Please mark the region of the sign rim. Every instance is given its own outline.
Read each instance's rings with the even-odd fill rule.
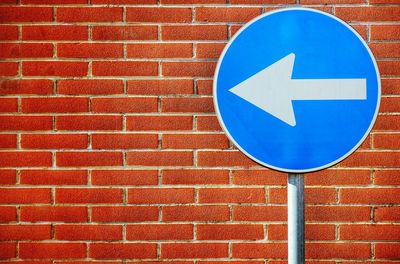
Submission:
[[[214,74],[213,85],[213,101],[217,118],[220,125],[230,141],[244,154],[250,159],[263,166],[278,171],[290,173],[302,173],[313,172],[328,168],[342,161],[351,155],[364,141],[368,136],[374,125],[379,112],[381,97],[381,82],[379,69],[377,63],[373,54],[365,41],[358,32],[345,21],[329,13],[319,10],[310,8],[298,7],[291,7],[289,8],[283,8],[267,12],[252,19],[236,32],[234,36],[230,39],[224,48],[218,60]],[[254,23],[263,18],[277,13],[289,11],[307,11],[321,14],[336,20],[350,30],[357,37],[367,50],[375,69],[377,80],[377,102],[373,118],[371,120],[370,125],[363,136],[354,147],[345,154],[341,156],[337,159],[327,164],[317,167],[306,169],[296,170],[278,167],[262,161],[256,158],[243,148],[236,141],[231,135],[229,131],[226,127],[220,113],[217,97],[217,91],[218,75],[222,61],[230,46],[241,33]]]

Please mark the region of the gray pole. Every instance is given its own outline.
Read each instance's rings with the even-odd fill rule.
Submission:
[[[304,183],[303,174],[288,174],[288,264],[304,264],[305,260],[304,251],[305,253],[304,222]]]

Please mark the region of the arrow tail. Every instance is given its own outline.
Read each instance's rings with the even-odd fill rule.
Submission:
[[[292,100],[367,100],[366,87],[366,79],[292,79],[291,88],[291,92],[290,90]]]

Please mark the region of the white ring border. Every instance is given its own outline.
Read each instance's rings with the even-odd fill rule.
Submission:
[[[316,9],[299,7],[295,7],[291,8],[283,8],[265,13],[253,19],[244,25],[229,41],[223,50],[220,56],[215,70],[213,84],[213,101],[218,121],[230,141],[233,142],[236,147],[249,158],[263,166],[278,171],[290,173],[302,173],[313,172],[330,167],[340,162],[350,156],[360,146],[370,133],[378,115],[381,98],[381,82],[379,69],[374,56],[367,44],[357,31],[344,21],[341,19],[333,15]],[[371,58],[375,68],[376,76],[377,74],[378,89],[377,102],[375,112],[370,124],[364,135],[354,147],[341,157],[323,166],[301,170],[293,170],[274,166],[266,163],[254,157],[240,146],[231,135],[225,125],[221,116],[218,105],[217,94],[218,73],[219,73],[220,66],[225,55],[230,46],[241,33],[254,23],[263,18],[273,14],[283,12],[292,11],[295,10],[299,10],[318,13],[329,17],[344,25],[356,35],[367,50]]]

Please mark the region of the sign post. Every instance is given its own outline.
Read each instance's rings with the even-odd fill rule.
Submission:
[[[312,172],[330,167],[346,158],[360,146],[371,130],[378,113],[381,92],[379,71],[373,55],[362,37],[351,27],[343,21],[332,15],[321,11],[307,8],[287,8],[266,13],[252,20],[239,30],[226,46],[220,57],[216,68],[214,80],[214,103],[217,116],[221,126],[230,140],[247,156],[265,167],[288,173],[288,251],[290,264],[304,263],[304,191],[303,173]]]
[[[305,252],[304,213],[304,174],[288,174],[288,240],[288,262],[292,264],[303,264],[305,257]]]

